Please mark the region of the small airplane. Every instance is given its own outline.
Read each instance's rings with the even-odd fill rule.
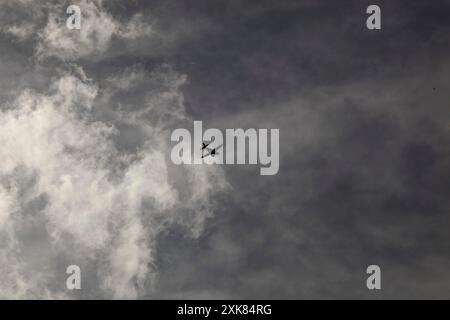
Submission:
[[[212,149],[207,147],[210,143],[207,144],[203,143],[202,143],[203,145],[201,149],[202,151],[206,149],[206,150],[210,152],[201,156],[203,157],[200,158],[206,158],[204,157],[210,156],[214,157],[216,155],[216,151],[222,147],[222,145],[220,145],[217,147]]]
[[[206,144],[203,142],[202,141],[202,146],[201,150],[205,150],[203,149],[207,148],[207,146],[211,143]]]

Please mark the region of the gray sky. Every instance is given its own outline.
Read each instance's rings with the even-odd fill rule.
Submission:
[[[234,0],[194,1],[71,1],[83,9],[82,30],[73,33],[65,27],[67,1],[1,0],[0,5],[0,211],[0,298],[287,298],[449,298],[450,287],[449,222],[450,197],[449,108],[450,1],[240,1]],[[204,128],[280,128],[280,170],[276,176],[259,176],[259,166],[176,166],[170,162],[170,132],[180,126],[191,128],[193,120],[202,120]],[[65,289],[66,268],[70,264],[81,265],[83,290],[72,292]],[[366,290],[366,266],[377,263],[382,269],[382,291]],[[371,31],[366,28],[366,7],[372,3],[381,6],[382,30]]]

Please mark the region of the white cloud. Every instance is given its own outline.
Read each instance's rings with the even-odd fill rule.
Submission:
[[[76,74],[64,74],[53,82],[48,93],[40,93],[30,90],[23,91],[10,109],[0,112],[0,225],[5,242],[0,246],[0,298],[59,298],[64,296],[64,289],[51,289],[48,285],[51,275],[20,255],[22,237],[17,231],[24,222],[32,217],[41,217],[52,248],[47,259],[58,259],[59,254],[67,254],[74,246],[81,256],[95,258],[101,289],[117,298],[136,298],[154,275],[153,262],[154,242],[158,235],[169,223],[181,223],[197,237],[212,209],[211,195],[226,188],[226,180],[217,167],[173,168],[166,161],[169,140],[164,124],[170,123],[170,118],[183,118],[182,96],[178,88],[184,79],[163,68],[150,75],[139,69],[125,72],[119,81],[109,81],[109,85],[100,92],[99,86],[88,79],[81,68],[76,67]],[[121,90],[149,84],[144,79],[166,79],[145,98],[151,106],[150,118],[156,114],[164,114],[166,121],[150,122],[144,117],[136,117],[135,113],[146,114],[139,108],[124,115],[120,109],[114,119],[106,121],[94,116],[102,106],[115,104],[112,98]],[[117,142],[122,138],[120,128],[124,123],[140,135],[136,139],[144,141],[135,151],[121,150]],[[173,103],[172,112],[164,112]]]
[[[19,25],[17,25],[5,26],[3,29],[5,33],[8,33],[14,36],[20,40],[26,40],[29,36],[29,35],[33,33],[34,26],[31,24],[26,22]]]
[[[65,274],[58,264],[68,258],[92,271],[86,277],[97,278],[99,296],[121,298],[137,298],[151,283],[156,273],[154,262],[155,241],[161,232],[174,223],[182,225],[193,236],[198,236],[214,207],[211,195],[228,187],[221,169],[213,166],[175,167],[168,161],[170,128],[187,119],[181,87],[187,79],[165,64],[148,73],[142,66],[132,66],[98,83],[89,78],[80,66],[66,62],[83,58],[100,58],[106,56],[114,39],[133,41],[152,36],[153,30],[140,13],[120,22],[106,11],[101,0],[77,2],[82,10],[82,30],[67,30],[63,3],[56,1],[41,2],[24,0],[0,2],[0,30],[24,41],[32,41],[37,59],[55,57],[63,61],[58,67],[72,71],[44,70],[45,63],[35,73],[60,74],[47,85],[48,91],[22,90],[16,99],[0,108],[0,268],[0,298],[70,298],[64,288]],[[33,234],[44,234],[40,240],[33,239]],[[30,249],[31,244],[36,245],[37,253]],[[25,21],[19,25],[11,21]]]
[[[134,40],[149,37],[153,34],[152,26],[146,22],[144,16],[138,13],[123,21],[114,18],[105,8],[102,0],[82,0],[75,3],[81,8],[81,30],[69,30],[65,24],[69,16],[65,14],[66,8],[60,1],[49,1],[43,2],[22,0],[18,2],[7,1],[0,4],[1,14],[0,30],[5,33],[10,34],[22,41],[33,40],[35,44],[36,56],[40,59],[51,57],[56,57],[66,61],[95,56],[99,57],[109,49],[113,39]],[[15,21],[23,21],[19,25]]]

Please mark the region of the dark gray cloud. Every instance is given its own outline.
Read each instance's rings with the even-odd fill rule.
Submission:
[[[259,177],[252,168],[227,167],[226,172],[234,191],[224,201],[224,205],[211,221],[204,236],[192,245],[186,245],[176,232],[161,243],[161,273],[159,289],[163,297],[322,298],[447,298],[449,257],[447,243],[449,173],[448,130],[448,23],[449,4],[443,1],[425,2],[380,1],[376,3],[382,8],[383,30],[372,33],[365,28],[365,9],[370,2],[298,1],[260,2],[222,2],[188,9],[182,4],[179,15],[202,15],[215,22],[194,44],[185,44],[179,54],[180,68],[188,74],[190,81],[185,90],[189,109],[196,118],[203,119],[213,127],[280,127],[281,170],[276,177]],[[365,267],[378,263],[383,269],[383,290],[379,293],[369,292],[365,286]]]
[[[81,67],[99,91],[92,116],[95,121],[113,124],[120,134],[113,141],[118,151],[132,154],[144,146],[149,134],[142,122],[158,129],[157,142],[169,145],[167,131],[181,123],[190,125],[189,119],[202,120],[205,128],[280,128],[280,170],[276,176],[259,176],[259,168],[248,166],[222,166],[229,188],[214,187],[215,193],[201,194],[207,197],[208,214],[197,216],[195,204],[183,211],[181,204],[204,182],[222,178],[207,172],[197,180],[185,179],[179,168],[167,163],[167,183],[180,194],[177,204],[143,222],[144,228],[159,222],[160,214],[171,212],[170,223],[164,221],[156,236],[145,238],[151,247],[151,275],[144,281],[122,277],[117,291],[130,289],[123,284],[139,282],[137,293],[125,296],[154,298],[449,298],[450,279],[446,271],[450,266],[448,243],[450,168],[448,109],[450,5],[449,1],[376,1],[382,11],[382,31],[368,31],[365,26],[367,1],[167,1],[104,2],[105,18],[115,22],[118,31],[108,34],[101,46],[72,53],[37,55],[39,41],[34,35],[18,41],[10,32],[0,33],[0,50],[9,61],[0,65],[0,99],[9,101],[26,86],[45,93],[56,76],[66,75],[69,62]],[[62,270],[74,258],[69,254],[52,255],[50,236],[45,233],[45,216],[36,216],[36,229],[25,223],[17,233],[30,266],[43,270]],[[99,256],[85,256],[88,251],[73,248],[90,280],[85,290],[75,296],[79,298],[110,298],[114,293],[97,289],[103,284],[101,269],[112,268],[121,276],[120,266],[107,264],[111,249],[109,245]],[[376,263],[382,268],[382,291],[372,292],[365,287],[365,268]],[[36,287],[59,293],[58,282],[64,282],[65,274],[57,274],[51,280],[36,280]],[[148,25],[155,32],[132,37],[123,33],[131,25],[142,31]],[[31,212],[37,211],[47,200],[40,198],[22,204]],[[167,109],[175,110],[178,116],[168,122],[163,121]],[[7,7],[18,16],[24,9],[7,1]],[[162,100],[163,92],[177,92],[175,100]],[[132,115],[143,116],[139,125],[127,118]],[[36,23],[44,29],[46,10]],[[130,24],[136,13],[143,24]],[[72,240],[63,240],[63,245],[72,246]],[[39,258],[34,255],[35,250],[43,253]],[[139,212],[132,218],[141,221]]]

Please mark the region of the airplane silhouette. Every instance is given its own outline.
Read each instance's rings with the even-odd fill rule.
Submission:
[[[206,144],[204,142],[201,150],[207,149],[206,150],[210,152],[207,154],[202,155],[201,159],[202,158],[206,158],[204,157],[210,156],[214,157],[216,154],[216,150],[220,149],[222,146],[223,145],[219,145],[218,147],[211,149],[212,148],[208,148],[206,147],[210,144]]]
[[[203,149],[207,148],[207,146],[211,143],[205,144],[203,141],[202,144],[203,145],[201,149],[201,150],[205,150]]]

